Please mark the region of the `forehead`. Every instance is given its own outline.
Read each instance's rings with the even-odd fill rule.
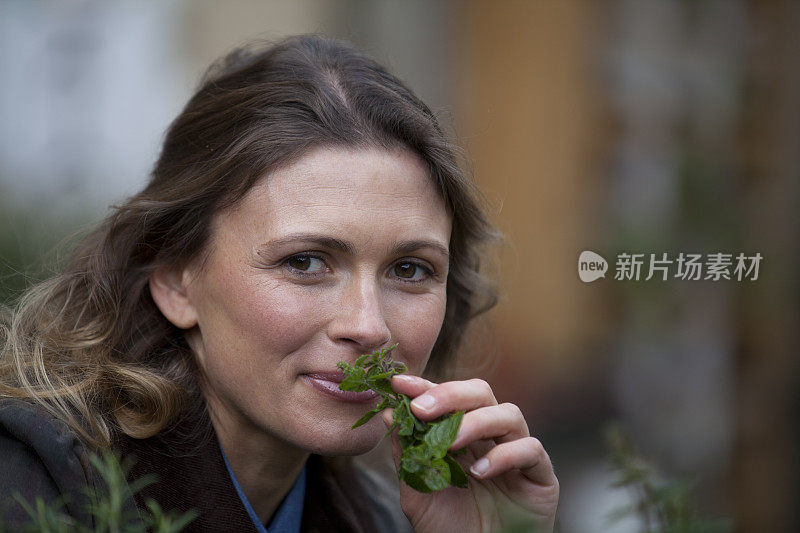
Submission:
[[[310,229],[343,233],[383,229],[391,229],[394,233],[425,232],[434,234],[447,245],[450,232],[450,216],[425,163],[416,155],[407,150],[320,148],[309,153],[292,164],[277,170],[259,181],[229,215],[232,223],[258,231],[267,229],[272,233],[288,233]]]

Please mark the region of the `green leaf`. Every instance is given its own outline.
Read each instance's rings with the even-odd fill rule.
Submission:
[[[414,428],[414,422],[415,418],[410,409],[410,404],[407,397],[403,397],[402,401],[394,411],[394,418],[395,424],[399,427],[398,432],[400,436],[408,436],[412,435]]]
[[[468,484],[468,478],[465,472],[461,466],[453,457],[449,452],[443,459],[450,466],[450,480],[452,485],[462,488],[467,488]]]
[[[361,356],[356,360],[355,365],[357,367],[363,367],[365,362],[370,356],[369,354],[365,354]]]
[[[366,413],[357,421],[352,425],[352,429],[358,427],[364,424],[370,420],[374,416],[380,412],[387,407],[387,400],[384,398],[375,408],[371,410]]]
[[[363,425],[373,418],[377,414],[382,410],[377,408],[367,412],[352,425],[351,428],[354,429]]]
[[[363,368],[355,367],[352,372],[345,376],[339,386],[340,389],[346,391],[353,391],[360,392],[368,390],[369,387],[365,380],[365,372]]]
[[[455,440],[464,414],[463,410],[458,412],[448,416],[441,420],[430,425],[429,429],[424,436],[424,440],[431,448],[434,452],[434,456],[441,459]]]
[[[130,482],[126,479],[133,461],[129,456],[122,460],[117,453],[106,450],[101,456],[90,454],[89,459],[97,474],[104,482],[107,490],[95,490],[85,487],[88,504],[87,510],[93,519],[94,525],[91,529],[76,522],[75,519],[61,510],[66,501],[63,496],[48,505],[41,497],[37,497],[34,505],[29,504],[17,492],[14,497],[31,517],[30,527],[23,527],[20,532],[79,533],[99,532],[142,533],[152,531],[159,533],[176,533],[185,528],[187,524],[198,515],[194,510],[179,516],[174,510],[166,514],[153,502],[154,507],[148,503],[149,512],[137,512],[127,513],[123,505],[124,501],[155,480],[155,475],[148,475]]]
[[[385,408],[394,408],[393,421],[387,436],[397,427],[401,448],[401,453],[398,477],[415,490],[425,493],[441,490],[450,486],[468,487],[468,477],[448,449],[454,441],[464,415],[463,411],[442,417],[433,423],[422,421],[412,414],[408,397],[393,390],[391,386],[391,377],[407,371],[406,364],[392,360],[389,355],[396,345],[360,356],[352,367],[343,361],[337,364],[344,374],[340,389],[351,391],[373,390],[381,395],[382,399],[377,406],[364,414],[352,427],[356,428],[364,424]]]
[[[346,375],[353,372],[353,367],[348,364],[349,363],[343,362],[337,362],[337,367]]]
[[[400,470],[400,478],[408,485],[419,492],[426,493],[433,492],[427,485],[423,478],[417,474],[413,473],[404,470]]]
[[[402,469],[408,472],[415,473],[420,472],[425,467],[428,462],[428,457],[423,453],[414,447],[410,447],[402,452],[400,463]]]
[[[448,464],[442,459],[433,459],[430,464],[423,469],[422,474],[425,483],[431,491],[435,491],[442,490],[450,486],[450,469]]]
[[[380,379],[376,380],[370,379],[367,382],[367,387],[380,393],[382,392],[386,394],[395,394],[388,379]]]
[[[393,362],[390,364],[390,368],[397,374],[405,373],[407,370],[407,366],[402,362]]]

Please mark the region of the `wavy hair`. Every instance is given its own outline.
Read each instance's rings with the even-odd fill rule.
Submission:
[[[117,431],[135,438],[147,438],[167,429],[192,405],[199,394],[198,369],[182,331],[171,324],[157,308],[149,293],[148,278],[155,268],[184,265],[202,256],[216,212],[236,204],[261,177],[319,147],[404,147],[424,160],[452,217],[446,313],[427,371],[442,371],[452,359],[472,318],[494,305],[496,294],[480,272],[481,247],[497,235],[485,216],[477,189],[456,163],[456,148],[448,141],[432,111],[398,79],[347,43],[314,36],[299,36],[264,48],[240,48],[212,65],[194,95],[168,129],[161,152],[146,188],[119,206],[76,248],[60,274],[27,290],[12,309],[5,310],[0,321],[0,396],[28,398],[41,404],[70,425],[89,444],[99,447],[110,445]]]

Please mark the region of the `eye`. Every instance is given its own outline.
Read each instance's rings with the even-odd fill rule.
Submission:
[[[325,263],[321,258],[305,254],[297,254],[286,259],[285,263],[290,269],[304,273],[311,274],[322,273],[326,271],[327,267]]]
[[[433,273],[429,269],[417,263],[409,261],[403,261],[398,263],[393,267],[392,271],[394,275],[406,281],[423,281],[430,277]]]

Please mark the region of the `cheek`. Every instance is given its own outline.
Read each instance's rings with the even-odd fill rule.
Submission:
[[[446,298],[444,294],[431,294],[424,297],[405,298],[394,304],[397,311],[393,316],[390,328],[409,367],[410,372],[417,375],[421,374],[425,367],[440,330],[444,318],[446,305]]]
[[[274,363],[303,346],[321,327],[322,317],[312,295],[294,290],[287,285],[257,277],[237,276],[235,272],[230,272],[223,283],[219,278],[203,300],[201,333],[207,356],[213,357],[222,353],[227,361],[235,358],[254,359]],[[248,366],[258,362],[250,360]]]
[[[252,286],[243,300],[242,312],[238,319],[238,323],[243,325],[248,331],[285,354],[300,348],[321,329],[324,319],[319,300],[307,291],[298,291],[289,286],[278,283],[271,283]]]

